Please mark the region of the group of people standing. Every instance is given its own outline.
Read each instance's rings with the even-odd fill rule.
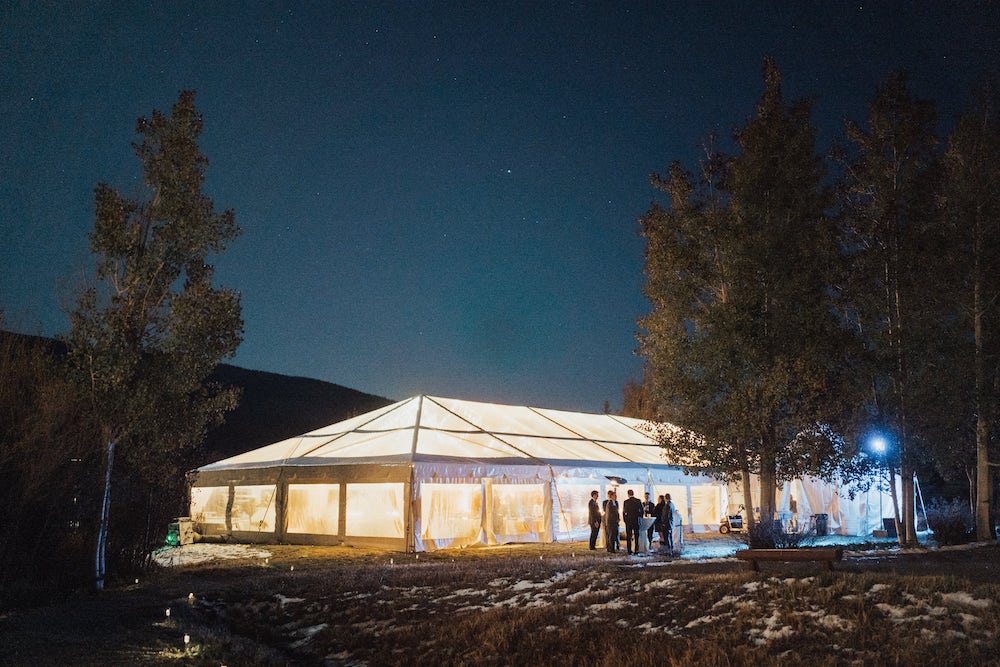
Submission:
[[[597,490],[592,491],[589,503],[589,523],[591,530],[589,545],[590,550],[595,550],[600,531],[604,529],[606,550],[611,554],[620,551],[620,523],[624,520],[626,532],[626,550],[628,554],[639,551],[640,518],[645,517],[654,517],[654,521],[648,529],[648,544],[652,544],[654,530],[659,534],[660,547],[672,552],[674,547],[672,530],[676,511],[669,494],[660,495],[655,505],[651,502],[649,493],[644,493],[644,501],[638,500],[631,489],[626,492],[628,496],[619,510],[616,490],[610,489],[602,505],[598,503],[599,494]]]

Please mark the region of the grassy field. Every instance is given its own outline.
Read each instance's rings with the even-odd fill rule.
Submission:
[[[337,547],[266,546],[242,551],[243,558],[161,568],[139,581],[38,608],[8,611],[0,619],[0,664],[21,665],[563,665],[1000,665],[1000,549],[996,545],[965,549],[851,551],[831,574],[815,563],[762,564],[759,574],[732,558],[669,560],[661,556],[633,557],[588,551],[579,543],[469,549],[416,555]]]

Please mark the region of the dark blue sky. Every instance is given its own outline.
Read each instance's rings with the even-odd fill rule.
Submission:
[[[629,3],[417,3],[71,2],[24,1],[0,3],[0,303],[10,328],[48,335],[66,331],[72,293],[91,272],[86,236],[92,225],[93,187],[103,179],[131,196],[141,193],[139,166],[130,149],[136,118],[170,108],[180,89],[193,88],[206,123],[201,146],[210,163],[206,190],[219,208],[233,208],[244,233],[217,263],[219,282],[242,292],[247,334],[234,363],[248,368],[312,377],[399,399],[419,393],[589,411],[620,405],[622,384],[639,373],[635,321],[649,309],[641,293],[643,247],[636,222],[655,195],[647,178],[678,158],[693,168],[701,139],[712,130],[726,136],[754,112],[763,56],[775,56],[789,97],[814,96],[824,144],[837,135],[845,117],[863,118],[865,102],[892,68],[907,67],[916,93],[937,100],[945,120],[958,110],[977,75],[1000,72],[1000,3],[681,2]]]

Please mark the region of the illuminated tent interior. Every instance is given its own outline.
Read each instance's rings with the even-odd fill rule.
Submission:
[[[590,414],[417,396],[341,422],[202,467],[192,473],[190,515],[200,539],[226,539],[231,541],[371,545],[407,551],[424,551],[481,544],[586,540],[590,491],[597,489],[602,500],[609,488],[617,488],[620,502],[632,488],[638,497],[670,493],[680,516],[676,520],[687,531],[714,531],[726,510],[727,488],[709,476],[684,474],[681,468],[667,462],[644,421],[606,414]]]

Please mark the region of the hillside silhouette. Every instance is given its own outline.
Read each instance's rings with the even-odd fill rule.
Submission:
[[[321,380],[246,369],[222,363],[210,378],[224,385],[242,388],[242,394],[238,407],[225,415],[225,423],[209,432],[205,448],[205,459],[199,465],[247,451],[388,405],[392,400]]]
[[[209,379],[224,386],[239,387],[242,392],[238,407],[225,415],[224,424],[209,431],[205,445],[196,451],[194,465],[198,466],[241,453],[388,405],[392,400],[321,380],[247,369],[227,364],[220,364]],[[40,349],[54,356],[64,356],[66,351],[63,342],[51,338],[0,330],[0,343],[18,341],[26,349]]]

